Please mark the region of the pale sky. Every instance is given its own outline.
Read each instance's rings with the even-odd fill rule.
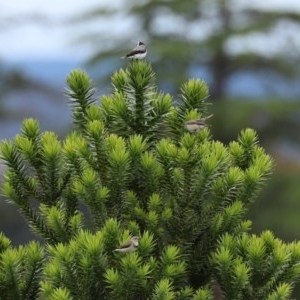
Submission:
[[[87,51],[78,45],[78,46],[71,45],[72,40],[76,39],[75,33],[70,26],[60,26],[59,24],[68,18],[73,17],[94,7],[111,2],[110,0],[87,0],[89,1],[59,0],[44,1],[36,0],[27,0],[23,2],[16,0],[10,0],[1,5],[0,20],[0,59],[11,61],[30,58],[41,59],[46,58],[51,59],[62,58],[83,59],[88,55]],[[38,17],[45,22],[23,21],[29,15]],[[121,1],[113,1],[115,3]],[[4,26],[2,25],[4,19]]]
[[[70,58],[73,60],[81,60],[86,59],[92,51],[85,46],[75,45],[71,43],[83,33],[86,32],[88,27],[82,26],[73,27],[60,25],[64,20],[89,10],[94,7],[109,5],[122,6],[126,0],[90,0],[86,1],[60,0],[43,1],[39,0],[27,0],[23,2],[16,0],[4,1],[0,1],[1,10],[0,15],[0,60],[5,61],[16,61],[26,59],[63,59]],[[300,11],[300,0],[231,0],[236,3],[236,7],[245,6],[254,5],[263,9],[273,6],[277,9],[289,11],[294,10]],[[29,15],[40,17],[43,20],[51,20],[50,24],[46,22],[42,25],[38,22],[20,22]],[[126,32],[125,28],[129,26],[121,16],[122,26],[118,26],[118,30],[123,30]],[[101,26],[101,22],[95,24],[88,24],[85,26]],[[233,40],[228,46],[235,45]],[[238,47],[239,42],[235,43]],[[108,28],[111,26],[105,24]],[[111,21],[116,23],[116,20]]]

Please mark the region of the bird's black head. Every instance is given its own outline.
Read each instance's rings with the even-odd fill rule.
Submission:
[[[138,42],[138,44],[139,46],[144,45],[146,45],[142,42]]]

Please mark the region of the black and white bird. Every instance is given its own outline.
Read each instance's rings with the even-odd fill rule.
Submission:
[[[137,236],[133,236],[132,238],[123,244],[118,248],[113,251],[118,252],[122,252],[124,253],[134,251],[138,248],[139,242],[139,237]]]
[[[120,58],[122,58],[122,59],[126,58],[133,59],[141,59],[145,58],[147,54],[147,50],[146,45],[142,42],[138,42],[137,46],[131,51],[124,56]]]
[[[191,120],[185,122],[185,129],[190,132],[196,132],[201,130],[206,127],[207,127],[206,122],[206,120],[212,117],[214,115],[210,115],[204,118],[199,119]]]

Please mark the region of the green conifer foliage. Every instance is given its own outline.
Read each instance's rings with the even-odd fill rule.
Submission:
[[[44,247],[34,243],[16,249],[12,248],[5,237],[0,237],[0,290],[4,299],[189,299],[199,300],[218,299],[218,292],[226,299],[289,299],[294,283],[299,276],[300,248],[299,243],[285,244],[266,231],[260,238],[248,233],[252,223],[244,218],[247,208],[261,189],[272,169],[272,160],[259,145],[256,133],[250,129],[242,130],[237,140],[227,145],[212,139],[208,127],[193,133],[187,132],[184,125],[187,120],[205,117],[208,113],[208,88],[203,81],[193,78],[182,86],[179,100],[158,91],[152,66],[144,61],[132,61],[127,68],[112,75],[112,93],[101,97],[99,104],[94,95],[94,86],[86,73],[75,69],[67,78],[69,98],[75,129],[61,142],[53,132],[40,132],[38,121],[31,119],[24,120],[20,133],[14,140],[1,142],[1,156],[8,166],[2,190],[8,200],[15,205],[27,219],[33,231],[45,239]],[[133,235],[141,237],[136,251],[125,253],[113,251]]]

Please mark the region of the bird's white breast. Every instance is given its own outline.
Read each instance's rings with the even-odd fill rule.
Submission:
[[[194,132],[202,129],[206,126],[202,125],[196,124],[185,124],[186,129],[190,132]]]
[[[134,55],[134,56],[128,58],[137,59],[142,59],[146,57],[147,53],[147,51],[144,53],[139,53]]]

